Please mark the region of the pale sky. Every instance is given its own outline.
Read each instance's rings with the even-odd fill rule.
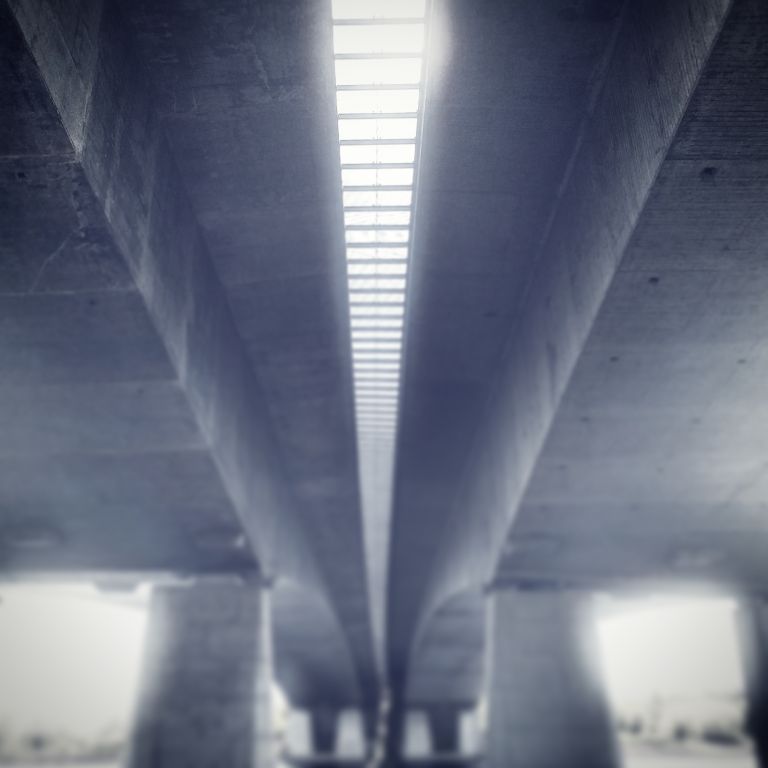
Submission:
[[[121,600],[88,587],[0,587],[0,722],[24,731],[38,726],[88,736],[108,726],[128,727],[138,689],[146,615],[146,595]],[[724,598],[648,598],[607,603],[598,627],[604,669],[611,698],[617,711],[632,709],[656,696],[692,697],[739,693],[744,690],[735,627],[735,603]]]
[[[125,728],[129,724],[137,689],[146,619],[145,599],[137,598],[134,605],[107,598],[92,587],[37,586],[33,588],[0,587],[0,724],[7,723],[16,729],[26,731],[37,726],[85,736],[97,733],[103,728],[115,725]]]
[[[672,697],[700,697],[704,699],[724,694],[743,694],[744,683],[737,638],[735,618],[736,604],[727,598],[694,598],[659,597],[612,602],[598,626],[604,669],[611,697],[618,710],[634,707],[638,701],[649,701],[653,696]]]
[[[127,595],[100,592],[91,586],[74,585],[36,586],[30,587],[0,587],[0,725],[9,724],[18,734],[39,728],[85,737],[98,735],[103,729],[117,727],[127,734],[138,694],[149,596],[147,587]],[[276,684],[273,688],[273,718],[278,725],[284,721],[286,702]]]

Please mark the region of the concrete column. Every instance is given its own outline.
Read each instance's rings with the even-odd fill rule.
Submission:
[[[457,753],[459,749],[459,722],[460,710],[455,706],[447,705],[441,706],[431,706],[427,712],[429,721],[432,745],[434,752],[439,753]]]
[[[271,693],[271,645],[267,593],[258,585],[229,583],[201,583],[193,586],[158,588],[152,598],[142,685],[128,758],[125,764],[129,768],[254,768],[272,765]]]
[[[743,601],[741,606],[739,627],[745,678],[747,704],[745,728],[753,741],[755,753],[760,768],[768,768],[768,604],[761,600]]]
[[[488,768],[613,768],[619,764],[607,700],[600,682],[597,642],[593,625],[587,612],[587,597],[576,593],[557,591],[524,591],[510,589],[496,592],[491,599],[490,631],[489,707],[486,753]]]
[[[333,754],[336,750],[336,735],[339,712],[338,709],[330,707],[319,707],[312,710],[311,715],[312,738],[313,744],[313,752],[317,754]]]

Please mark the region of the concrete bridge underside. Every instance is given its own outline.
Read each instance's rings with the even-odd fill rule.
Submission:
[[[294,708],[311,713],[318,754],[304,762],[345,762],[331,754],[341,712],[356,711],[372,760],[399,764],[413,713],[424,713],[437,765],[476,758],[458,754],[460,716],[483,700],[490,706],[484,759],[489,766],[560,768],[579,755],[579,765],[611,766],[617,759],[603,693],[594,679],[583,609],[591,592],[641,585],[707,585],[737,593],[750,608],[750,724],[762,756],[768,708],[764,595],[768,589],[768,524],[764,385],[768,372],[768,10],[763,0],[514,0],[433,0],[428,21],[441,50],[428,61],[416,198],[392,509],[388,583],[382,594],[371,583],[359,486],[329,1],[205,2],[198,0],[0,0],[0,365],[0,570],[4,579],[66,578],[159,585],[152,621],[162,639],[151,648],[129,762],[135,768],[268,765],[268,684],[274,673]],[[532,712],[556,711],[554,735],[542,733]]]

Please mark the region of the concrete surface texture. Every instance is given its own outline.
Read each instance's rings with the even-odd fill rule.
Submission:
[[[619,764],[608,704],[600,674],[593,625],[588,614],[589,606],[583,595],[565,592],[502,590],[491,597],[489,720],[486,761],[489,768],[557,768],[568,765],[613,768]]]
[[[576,593],[643,585],[713,585],[754,601],[768,590],[765,400],[768,275],[768,8],[762,0],[477,0],[432,0],[427,11],[432,36],[421,119],[394,479],[366,478],[381,498],[362,499],[354,405],[330,0],[0,0],[0,509],[0,577],[165,583],[153,606],[154,637],[130,765],[263,765],[263,686],[273,673],[294,709],[310,713],[317,754],[332,754],[344,712],[359,715],[373,762],[399,764],[408,713],[417,713],[443,763],[458,760],[461,718],[488,699],[488,764],[553,768],[584,748],[583,767],[616,764],[601,695],[586,678]],[[765,652],[766,632],[746,632],[755,660]],[[545,710],[558,740],[537,728]],[[760,713],[763,684],[749,689]]]
[[[271,635],[267,592],[251,585],[223,583],[189,587],[158,588],[152,599],[143,686],[138,702],[136,723],[125,765],[131,768],[164,765],[206,766],[217,765],[239,766],[268,765],[272,762],[270,708],[272,673]]]

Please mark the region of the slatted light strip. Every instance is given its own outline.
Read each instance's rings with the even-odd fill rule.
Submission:
[[[425,0],[332,0],[336,89],[349,295],[352,326],[352,351],[358,433],[363,451],[371,439],[393,441],[397,422],[405,297],[412,225],[412,211],[421,99],[422,62],[425,36]]]

